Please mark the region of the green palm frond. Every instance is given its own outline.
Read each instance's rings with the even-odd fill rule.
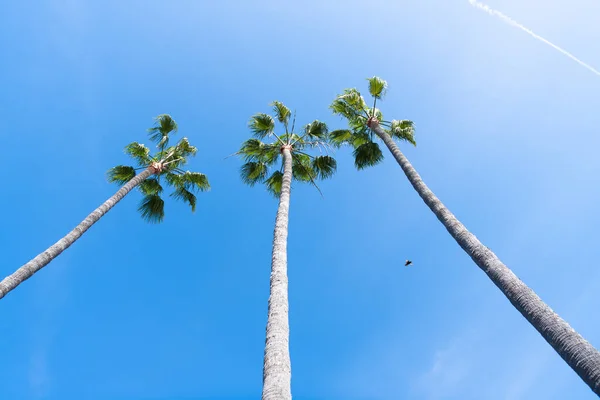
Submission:
[[[318,177],[316,172],[313,168],[311,161],[311,157],[306,154],[302,153],[292,153],[292,174],[293,178],[301,182],[308,182],[316,188],[318,192],[322,195],[322,193],[318,185],[316,184],[315,179]]]
[[[372,142],[371,138],[366,127],[358,131],[353,134],[351,139],[350,142],[351,144],[355,149],[362,145]]]
[[[264,149],[264,143],[258,139],[254,138],[250,138],[243,143],[238,153],[248,160],[258,159],[262,156]]]
[[[197,192],[206,191],[210,190],[210,185],[206,176],[202,173],[186,171],[186,172],[180,174],[176,174],[171,172],[166,173],[165,176],[166,181],[172,186],[176,188],[176,189],[181,188],[191,192]]]
[[[352,133],[351,131],[346,129],[347,130],[336,130],[329,133],[329,140],[332,145],[338,148],[342,146],[344,144],[349,143],[352,138]]]
[[[136,175],[135,169],[131,166],[118,165],[110,169],[107,173],[107,177],[109,182],[113,183],[124,184],[133,179]]]
[[[162,153],[161,157],[163,172],[172,171],[179,168],[187,163],[186,157],[182,155],[177,153],[177,149],[173,146],[168,148]]]
[[[243,143],[238,154],[242,156],[247,161],[261,161],[269,165],[273,164],[278,158],[280,151],[280,146],[277,144],[266,144],[255,138],[251,138]]]
[[[353,155],[355,159],[355,164],[356,168],[360,170],[368,167],[373,166],[381,162],[384,157],[382,152],[378,144],[373,142],[367,142],[355,148]]]
[[[175,153],[180,157],[187,157],[195,155],[197,152],[197,148],[189,143],[188,137],[184,137],[179,141],[175,147]]]
[[[385,95],[387,87],[387,81],[375,76],[371,78],[367,78],[369,85],[369,91],[372,96],[377,99],[381,99]]]
[[[278,101],[275,101],[270,105],[273,106],[273,111],[278,121],[283,124],[287,126],[291,113],[290,109],[286,107],[283,103]]]
[[[279,171],[274,171],[271,175],[265,182],[268,191],[272,194],[277,197],[280,195],[281,191],[282,184],[283,178],[283,173]]]
[[[367,126],[366,124],[368,119],[364,118],[353,118],[355,119],[350,119],[348,120],[348,124],[351,130],[355,132],[358,131],[366,130]]]
[[[338,97],[338,98],[334,100],[330,106],[330,108],[334,114],[340,115],[345,118],[349,120],[353,120],[360,119],[364,118],[363,111],[364,110],[352,105],[347,102],[342,98]]]
[[[155,118],[155,126],[149,129],[148,130],[149,136],[152,141],[156,143],[159,148],[167,145],[170,132],[176,132],[178,129],[177,123],[173,120],[171,116],[167,114],[161,114]]]
[[[414,138],[414,123],[409,120],[392,120],[391,125],[390,132],[392,136],[402,140],[405,140],[412,144],[416,147],[416,142]]]
[[[253,116],[252,117],[249,123],[249,127],[255,136],[262,139],[272,134],[274,130],[274,120],[269,114],[260,113]]]
[[[318,139],[323,139],[327,136],[328,130],[327,125],[323,122],[316,120],[311,123],[306,125],[304,128],[304,135],[313,140]]]
[[[163,190],[163,189],[159,183],[157,177],[151,177],[153,178],[149,178],[139,184],[139,189],[143,194],[147,196],[152,195],[159,195]]]
[[[379,108],[375,108],[374,110],[374,114],[378,121],[383,121],[383,115],[380,109]],[[373,109],[370,111],[373,112]],[[371,115],[373,115],[372,113]]]
[[[206,191],[210,190],[210,185],[206,176],[202,173],[186,171],[182,176],[183,180],[184,187],[188,190],[196,192],[201,191]]]
[[[174,146],[171,146],[158,154],[163,165],[163,171],[171,171],[177,168],[179,168],[187,163],[189,157],[195,155],[197,151],[196,147],[190,144],[188,139],[184,137]]]
[[[167,183],[176,188],[179,187],[183,187],[185,183],[184,179],[182,174],[179,174],[171,172],[166,172],[161,176],[164,176]]]
[[[242,165],[240,172],[240,175],[243,182],[251,186],[264,181],[267,175],[268,171],[268,167],[264,162],[256,161],[249,161]]]
[[[196,196],[191,192],[183,187],[178,187],[170,196],[174,198],[185,202],[189,204],[191,208],[192,212],[194,212],[196,208]]]
[[[308,182],[315,179],[317,175],[312,166],[310,157],[305,154],[292,154],[292,171],[294,179],[304,182]]]
[[[317,156],[312,161],[312,168],[320,179],[326,179],[330,177],[335,173],[337,166],[336,160],[332,157],[328,156]]]
[[[366,109],[367,105],[363,97],[359,91],[354,88],[349,89],[345,89],[343,94],[337,97],[347,102],[346,103],[353,108],[358,111],[362,111]]]
[[[267,165],[273,165],[278,159],[281,151],[280,150],[280,146],[277,144],[270,144],[264,146],[262,154],[260,159],[264,161]]]
[[[150,154],[150,149],[143,144],[137,142],[133,142],[127,145],[124,152],[136,160],[139,166],[148,166],[152,161]]]
[[[368,108],[368,113],[371,117],[372,116],[374,115],[377,120],[381,122],[382,120],[383,122],[383,115],[380,109],[378,108]],[[360,124],[365,125],[366,123],[366,121],[360,121]]]
[[[137,210],[141,213],[142,218],[148,222],[153,223],[160,223],[164,218],[164,202],[162,198],[156,194],[144,196]]]

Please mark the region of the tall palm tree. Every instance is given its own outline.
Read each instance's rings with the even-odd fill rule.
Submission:
[[[328,155],[311,156],[308,152],[311,148],[327,148],[328,130],[326,124],[316,120],[304,126],[300,134],[294,133],[295,115],[290,126],[291,111],[281,102],[276,101],[272,103],[275,118],[261,112],[250,119],[249,127],[255,137],[244,142],[237,154],[245,160],[241,168],[241,177],[244,183],[252,186],[258,183],[264,183],[268,191],[279,198],[273,240],[267,327],[266,328],[266,342],[264,354],[262,400],[291,400],[291,365],[289,347],[288,291],[287,262],[287,243],[290,197],[292,180],[311,183],[318,189],[314,180],[327,178],[333,175],[336,169],[336,160]],[[281,134],[275,134],[275,119],[283,126],[284,130]]]
[[[144,196],[138,209],[144,219],[153,223],[161,222],[164,217],[164,202],[161,196],[163,189],[160,180],[163,175],[166,183],[175,189],[170,196],[188,203],[194,212],[196,204],[196,192],[210,189],[208,180],[204,174],[181,170],[188,158],[196,154],[196,148],[190,144],[187,138],[183,138],[173,146],[168,146],[169,136],[177,130],[177,124],[169,115],[163,114],[155,118],[156,125],[149,130],[150,139],[157,143],[158,151],[154,156],[150,156],[150,149],[144,145],[136,142],[130,143],[124,151],[136,161],[138,167],[118,165],[107,172],[109,181],[123,185],[116,193],[90,214],[69,233],[53,245],[8,276],[0,282],[0,299],[49,263],[77,240],[95,223],[137,186]],[[143,170],[136,175],[138,170]]]
[[[383,160],[383,155],[378,143],[374,141],[374,135],[384,143],[402,169],[415,190],[456,241],[478,266],[482,269],[513,305],[534,327],[567,363],[596,394],[600,395],[600,353],[547,305],[507,267],[503,264],[495,254],[478,240],[444,205],[427,186],[408,160],[400,150],[395,140],[405,141],[415,145],[413,122],[406,120],[384,121],[380,110],[376,108],[377,101],[383,98],[387,88],[387,82],[377,77],[369,78],[369,92],[373,98],[373,107],[369,107],[357,89],[347,89],[335,99],[331,106],[334,113],[342,116],[348,120],[350,129],[333,131],[330,135],[333,145],[349,144],[353,147],[356,167],[360,169],[377,164]]]

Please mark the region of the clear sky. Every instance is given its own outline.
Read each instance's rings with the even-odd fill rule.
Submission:
[[[104,177],[110,166],[128,162],[122,148],[131,141],[143,141],[155,115],[169,112],[199,151],[189,166],[208,175],[213,191],[199,196],[198,210],[193,216],[183,204],[168,202],[163,225],[146,225],[135,211],[141,195],[132,193],[55,261],[0,302],[0,385],[3,399],[174,399],[256,399],[260,396],[272,233],[277,203],[262,187],[245,187],[238,178],[239,160],[229,157],[250,134],[246,125],[251,114],[269,111],[268,102],[279,99],[296,111],[300,124],[323,119],[332,129],[344,127],[343,121],[329,113],[328,104],[346,86],[366,90],[366,77],[377,75],[389,81],[389,95],[381,106],[386,117],[416,121],[418,147],[401,146],[429,186],[469,229],[593,345],[600,347],[600,249],[598,245],[600,78],[543,43],[460,0],[384,1],[129,1],[24,0],[5,3],[0,16],[0,108],[4,115],[0,130],[3,156],[0,241],[2,278],[59,239],[116,190]],[[496,399],[594,399],[592,393],[462,251],[418,197],[390,156],[377,168],[356,172],[349,151],[340,149],[338,175],[321,185],[323,198],[310,186],[294,185],[291,202],[289,254],[292,387],[295,400]],[[600,3],[596,0],[489,0],[489,4],[593,66],[600,67]],[[407,257],[415,263],[410,269],[402,266]]]

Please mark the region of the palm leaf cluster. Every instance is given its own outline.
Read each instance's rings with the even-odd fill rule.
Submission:
[[[373,131],[370,126],[373,121],[377,121],[390,136],[416,145],[414,137],[414,123],[409,120],[396,120],[388,121],[384,120],[381,111],[376,107],[377,101],[383,99],[387,90],[387,82],[378,77],[367,78],[369,82],[369,92],[373,100],[373,106],[369,107],[360,92],[354,88],[344,90],[343,94],[337,96],[330,107],[334,114],[338,114],[347,119],[349,128],[330,132],[330,140],[333,146],[339,147],[346,144],[352,146],[356,169],[363,169],[380,163],[384,157],[378,143],[373,140]]]
[[[181,169],[187,164],[188,158],[194,156],[198,150],[185,137],[181,139],[173,146],[169,146],[170,135],[174,134],[177,130],[177,124],[169,115],[163,114],[155,118],[155,126],[148,130],[150,140],[155,143],[158,150],[155,154],[151,156],[151,150],[143,144],[137,142],[133,142],[126,146],[125,151],[135,161],[136,166],[119,165],[109,170],[108,175],[109,181],[123,185],[134,178],[138,170],[149,168],[153,169],[153,175],[141,183],[138,187],[143,196],[138,208],[142,217],[149,222],[157,223],[163,221],[164,215],[163,184],[173,187],[170,197],[186,202],[194,212],[197,204],[196,194],[201,191],[206,191],[211,189],[207,178],[204,174]],[[165,181],[160,183],[163,176]]]
[[[275,196],[280,195],[283,177],[283,162],[281,155],[282,149],[286,147],[291,149],[293,180],[301,182],[308,182],[318,188],[315,181],[319,179],[326,179],[333,175],[337,166],[335,159],[327,154],[329,147],[329,135],[327,125],[317,120],[305,125],[299,133],[295,133],[295,116],[282,102],[274,101],[271,105],[273,109],[273,116],[263,113],[258,113],[251,117],[249,127],[254,137],[244,142],[237,154],[241,156],[244,161],[240,173],[242,181],[251,186],[260,183],[265,184],[267,190]],[[276,120],[284,128],[279,134],[275,132]],[[315,156],[308,153],[312,149],[318,149],[322,154]]]

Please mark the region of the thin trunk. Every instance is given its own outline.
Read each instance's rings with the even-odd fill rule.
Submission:
[[[443,204],[426,185],[420,176],[399,149],[393,138],[379,126],[373,126],[373,130],[384,142],[406,175],[415,190],[460,246],[487,275],[509,300],[513,305],[534,327],[554,349],[594,392],[600,396],[600,353],[547,305],[507,267],[498,258],[492,251],[481,243]]]
[[[283,155],[284,168],[282,185],[274,232],[270,284],[270,293],[268,309],[268,318],[266,330],[266,342],[264,355],[262,400],[291,400],[291,364],[289,350],[288,288],[287,265],[287,245],[289,209],[292,175],[292,157],[290,148],[284,147],[282,151]]]
[[[68,234],[46,250],[24,265],[0,282],[0,299],[1,299],[23,282],[48,264],[55,258],[74,243],[78,239],[95,223],[135,187],[154,173],[153,167],[149,167],[129,181],[110,198],[90,214],[76,227]]]

